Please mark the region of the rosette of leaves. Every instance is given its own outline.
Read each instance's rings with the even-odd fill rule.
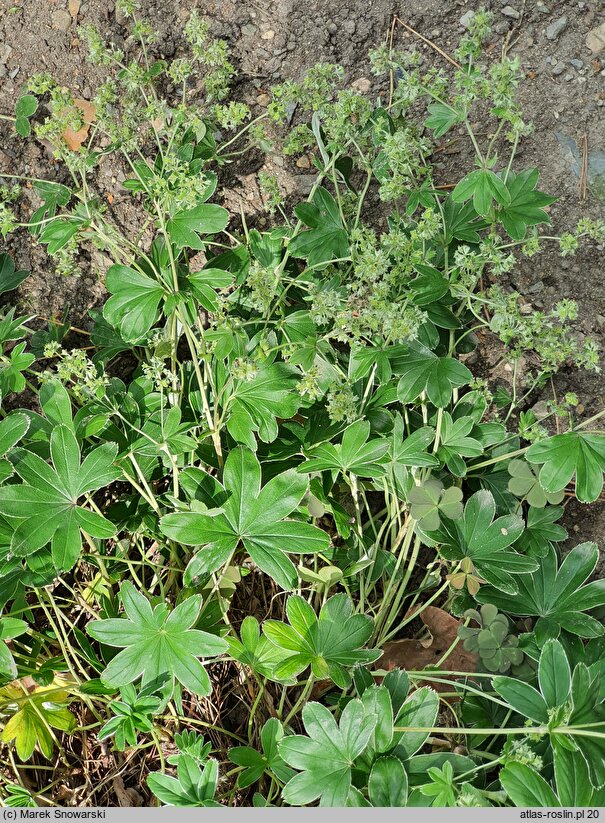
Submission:
[[[479,610],[469,609],[465,611],[464,616],[467,620],[472,620],[478,623],[478,628],[467,626],[460,626],[458,634],[463,641],[464,647],[467,651],[478,654],[487,670],[493,672],[505,673],[513,666],[520,665],[523,659],[523,652],[518,647],[518,639],[515,635],[509,634],[509,621],[505,615],[498,613],[498,609],[490,604],[484,604]]]
[[[439,546],[439,551],[445,559],[459,563],[467,559],[471,561],[478,576],[490,583],[501,592],[518,593],[517,578],[538,568],[536,561],[509,549],[523,533],[524,525],[522,518],[512,514],[499,517],[495,519],[496,507],[493,495],[488,491],[482,490],[471,496],[465,506],[463,516],[456,521],[442,517],[440,527],[436,530],[427,532],[427,537]]]
[[[463,510],[462,500],[463,496],[462,490],[456,486],[452,486],[446,489],[441,481],[434,479],[429,479],[411,488],[408,494],[408,499],[411,517],[416,520],[421,528],[426,531],[434,531],[439,528],[441,521],[440,516],[455,520],[462,516]]]
[[[564,499],[564,489],[556,492],[547,492],[541,486],[536,472],[530,464],[523,460],[512,460],[508,465],[508,471],[511,476],[508,485],[509,491],[517,497],[526,500],[529,505],[535,508],[544,508],[547,504],[556,505]]]
[[[330,537],[317,527],[299,520],[287,519],[299,506],[307,490],[307,479],[292,469],[276,476],[261,488],[261,466],[254,453],[246,447],[236,447],[229,455],[225,463],[223,475],[223,486],[207,475],[207,484],[213,484],[213,494],[208,511],[175,512],[162,518],[159,525],[166,536],[183,544],[203,547],[192,559],[185,574],[186,581],[192,581],[203,575],[209,575],[228,562],[241,544],[257,566],[270,576],[284,589],[292,589],[298,580],[296,570],[287,553],[314,553],[326,549],[330,543]]]
[[[98,732],[98,739],[102,741],[113,736],[117,750],[124,751],[127,746],[135,746],[137,742],[137,732],[148,733],[153,730],[153,716],[158,713],[163,701],[153,693],[153,687],[142,689],[137,693],[133,685],[129,684],[120,688],[120,700],[110,701],[109,708],[113,715]]]

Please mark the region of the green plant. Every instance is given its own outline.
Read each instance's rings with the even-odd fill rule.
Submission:
[[[94,115],[48,74],[34,76],[9,123],[52,148],[64,182],[25,179],[38,201],[28,220],[20,200],[22,176],[2,173],[0,232],[29,231],[66,277],[97,253],[108,259],[105,305],[71,329],[69,313],[35,332],[14,307],[0,313],[0,603],[1,675],[11,681],[0,690],[4,781],[19,780],[26,760],[32,796],[1,787],[2,803],[60,802],[35,752],[73,769],[80,752],[102,752],[121,775],[122,751],[141,775],[145,801],[177,806],[251,805],[460,806],[598,803],[603,792],[603,580],[586,583],[598,561],[597,546],[582,543],[559,560],[564,499],[594,502],[602,490],[605,440],[596,423],[605,412],[582,418],[577,396],[554,399],[540,422],[528,408],[561,367],[599,368],[595,343],[573,336],[577,306],[569,299],[530,315],[500,277],[553,242],[570,255],[582,240],[604,242],[604,223],[585,219],[561,237],[541,233],[555,199],[540,191],[537,169],[517,169],[517,146],[529,131],[515,100],[520,63],[482,54],[490,16],[477,11],[455,55],[456,71],[423,70],[416,55],[382,46],[371,53],[372,68],[385,91],[375,102],[342,85],[343,71],[327,63],[272,89],[269,108],[258,116],[228,94],[234,71],[227,49],[195,12],[183,28],[192,56],[157,57],[153,30],[131,0],[119,1],[141,53],[129,61],[88,25],[81,33],[107,77],[93,96]],[[251,151],[313,155],[315,179],[308,197],[291,206],[265,168],[259,177],[271,220],[225,208],[230,166]],[[419,647],[416,619],[428,605],[479,623],[433,636],[431,666],[396,668],[399,641]],[[467,172],[449,192],[432,161],[436,139],[468,140]],[[126,223],[109,207],[101,167],[114,160],[130,170],[123,186],[132,208]],[[473,375],[466,356],[486,345],[512,365],[507,386]],[[0,293],[16,289],[27,276],[1,253]],[[87,782],[90,805],[112,803],[105,778]],[[75,150],[64,135],[72,128],[88,128],[86,141]],[[380,221],[374,220],[373,197],[380,198]],[[479,135],[472,123],[490,122]]]
[[[488,671],[504,673],[508,671],[511,667],[520,665],[523,659],[523,652],[518,647],[518,637],[509,633],[510,624],[508,619],[505,615],[498,613],[497,608],[490,603],[481,606],[479,611],[472,609],[465,610],[464,617],[468,620],[473,620],[479,624],[479,628],[461,626],[458,633],[460,638],[464,641],[464,649],[479,655],[483,664]]]

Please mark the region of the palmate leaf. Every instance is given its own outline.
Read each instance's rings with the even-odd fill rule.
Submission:
[[[276,646],[285,652],[286,659],[274,669],[275,678],[281,679],[297,675],[310,666],[316,679],[329,678],[341,688],[347,688],[351,681],[348,670],[355,665],[369,665],[381,656],[380,649],[362,649],[371,636],[373,625],[372,619],[365,615],[353,614],[353,606],[346,594],[336,594],[325,602],[318,617],[310,605],[300,596],[290,596],[286,605],[286,611],[290,625],[274,620],[267,620],[263,626],[264,635]]]
[[[512,197],[504,181],[492,171],[488,169],[476,169],[470,173],[457,184],[452,193],[452,200],[461,204],[472,198],[474,210],[481,215],[487,214],[494,200],[501,206],[508,206]]]
[[[361,420],[354,423],[344,431],[341,444],[324,443],[308,451],[308,459],[297,470],[305,473],[317,471],[332,470],[347,472],[362,477],[378,478],[384,475],[386,471],[385,464],[390,445],[389,441],[383,438],[376,438],[368,441],[370,433],[370,422]]]
[[[297,412],[302,402],[302,398],[294,389],[300,377],[300,373],[293,366],[279,363],[260,368],[256,376],[251,381],[237,380],[227,402],[228,414],[226,428],[235,441],[256,450],[256,441],[253,432],[258,432],[259,438],[266,443],[272,442],[278,436],[278,426],[276,418],[289,419]]]
[[[230,760],[234,763],[245,767],[238,777],[238,786],[245,788],[257,782],[266,773],[270,776],[274,776],[284,784],[296,774],[293,770],[286,766],[278,752],[278,744],[284,737],[284,731],[281,723],[277,718],[273,717],[268,719],[260,733],[262,752],[250,746],[230,748],[228,755]]]
[[[453,521],[443,517],[440,529],[426,533],[428,537],[440,546],[440,552],[447,560],[462,561],[465,557],[471,560],[477,573],[502,592],[514,593],[518,591],[518,576],[537,569],[538,565],[534,560],[507,550],[522,534],[524,527],[523,520],[515,515],[508,515],[494,519],[496,508],[493,496],[489,491],[482,490],[473,494],[466,504],[462,518]]]
[[[118,447],[112,443],[106,443],[96,448],[81,461],[80,448],[73,432],[67,425],[61,424],[52,429],[50,441],[51,466],[34,453],[24,449],[16,449],[11,455],[17,475],[25,482],[0,488],[0,512],[13,526],[11,553],[18,557],[29,556],[50,542],[53,561],[57,569],[69,570],[77,562],[81,549],[81,530],[94,537],[109,538],[115,534],[115,526],[102,515],[78,505],[79,498],[88,493],[100,489],[121,477],[121,471],[113,465]]]
[[[500,611],[516,616],[540,616],[534,629],[538,630],[542,623],[551,622],[573,634],[586,638],[602,636],[605,631],[601,622],[584,612],[605,605],[605,580],[599,580],[583,585],[593,572],[598,560],[598,549],[595,543],[583,543],[570,551],[559,568],[555,549],[550,547],[540,563],[540,568],[534,572],[517,577],[518,592],[506,594],[491,586],[483,587],[475,598],[482,603],[493,603]]]
[[[506,180],[506,186],[510,196],[510,203],[502,205],[499,214],[502,224],[513,240],[524,240],[528,227],[544,223],[551,223],[550,218],[544,207],[556,202],[557,198],[550,196],[543,192],[536,190],[540,172],[536,169],[532,169],[516,174],[510,170]]]
[[[29,276],[30,272],[23,270],[16,271],[13,260],[9,254],[5,253],[0,253],[0,295],[12,290],[16,288]]]
[[[526,453],[526,460],[533,464],[543,464],[539,474],[540,484],[546,493],[554,493],[563,490],[575,475],[576,479],[575,488],[577,500],[586,503],[594,502],[599,496],[603,488],[603,473],[605,469],[605,436],[588,432],[569,431],[562,434],[553,436],[533,444]]]
[[[303,554],[325,550],[330,544],[330,537],[318,527],[300,521],[287,519],[298,507],[307,489],[307,479],[292,469],[273,478],[261,490],[261,469],[259,461],[250,449],[240,446],[230,453],[225,463],[223,479],[224,492],[231,494],[221,508],[207,513],[193,512],[176,512],[162,517],[159,527],[166,536],[183,544],[203,547],[194,557],[186,570],[185,578],[188,583],[212,573],[228,562],[237,548],[241,545],[260,569],[270,576],[284,589],[292,589],[298,580],[296,570],[286,553]]]
[[[284,787],[283,798],[289,805],[302,806],[312,803],[319,798],[319,806],[336,807],[345,807],[352,784],[352,763],[364,751],[370,740],[377,721],[375,714],[367,714],[360,699],[353,699],[345,706],[338,725],[331,712],[324,706],[315,702],[307,703],[302,711],[302,718],[307,736],[297,735],[286,737],[279,743],[279,754],[288,765],[299,771]]]
[[[443,408],[450,402],[453,388],[462,386],[472,379],[472,375],[468,368],[458,361],[449,357],[438,357],[431,350],[420,344],[410,345],[408,354],[398,358],[397,369],[402,375],[398,383],[397,392],[398,399],[404,403],[411,403],[425,391],[432,405]]]
[[[118,687],[128,685],[142,678],[142,685],[159,684],[165,679],[176,680],[194,694],[205,696],[211,693],[211,684],[207,673],[199,658],[214,657],[227,651],[229,645],[222,638],[193,628],[200,614],[202,599],[200,595],[195,595],[184,600],[172,611],[163,602],[153,608],[147,598],[127,581],[122,584],[120,592],[126,618],[113,618],[93,621],[87,625],[88,634],[103,644],[122,649],[110,662],[101,675],[102,681],[108,685]]]
[[[103,316],[107,322],[115,328],[127,343],[139,341],[151,328],[158,319],[160,302],[167,293],[166,289],[161,283],[134,269],[123,265],[113,265],[108,269],[106,277],[106,286],[111,295],[103,307]]]
[[[289,253],[294,257],[306,259],[309,267],[317,267],[331,260],[346,258],[349,254],[349,246],[347,233],[343,226],[337,203],[329,192],[323,187],[319,187],[314,194],[312,203],[306,202],[298,205],[295,210],[297,216],[309,229],[296,235],[290,242],[288,249]]]
[[[221,804],[214,800],[216,790],[218,782],[218,764],[216,760],[212,759],[207,760],[202,767],[190,754],[181,754],[179,758],[176,777],[157,772],[150,773],[147,778],[147,784],[155,796],[165,805],[179,807],[220,807]]]
[[[229,213],[223,207],[213,204],[204,203],[193,208],[177,212],[167,223],[167,230],[171,240],[178,249],[185,248],[200,250],[204,248],[204,243],[200,235],[219,233],[225,229],[229,221]]]
[[[14,742],[17,754],[22,761],[27,761],[37,748],[46,759],[51,759],[54,746],[54,739],[51,729],[70,733],[76,725],[76,718],[69,710],[70,694],[59,679],[46,686],[37,686],[31,691],[24,685],[12,683],[0,690],[0,702],[3,706],[2,713],[10,715],[0,735],[0,740],[5,743]]]

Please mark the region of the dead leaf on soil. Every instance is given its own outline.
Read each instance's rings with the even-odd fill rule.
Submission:
[[[74,151],[78,151],[88,136],[91,123],[95,121],[96,109],[92,103],[82,98],[74,98],[74,105],[70,110],[81,116],[84,122],[83,126],[77,131],[69,127],[64,132],[63,137],[70,150]]]
[[[421,605],[416,611],[430,633],[430,638],[423,640],[406,639],[390,641],[385,644],[383,654],[378,664],[381,669],[391,670],[396,668],[419,671],[427,667],[434,667],[440,660],[457,638],[461,622],[440,608],[429,606],[423,609]],[[464,649],[460,640],[443,663],[438,667],[441,671],[476,672],[478,658]],[[451,691],[451,686],[441,683],[429,684],[437,691]]]

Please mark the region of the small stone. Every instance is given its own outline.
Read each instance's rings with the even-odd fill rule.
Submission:
[[[274,38],[275,36],[275,31],[270,29],[265,31],[261,34],[261,39],[266,40],[270,40]]]
[[[571,59],[570,62],[571,66],[578,70],[582,69],[584,65],[583,61],[579,59]]]
[[[475,15],[475,11],[471,9],[462,15],[459,21],[461,26],[464,28],[468,28],[469,23]]]
[[[546,29],[546,35],[547,39],[555,41],[562,33],[567,27],[568,22],[568,18],[565,16],[563,16],[558,19],[549,25]]]
[[[596,321],[598,326],[603,327],[605,326],[605,316],[598,314],[596,316]]]
[[[552,74],[556,76],[562,74],[566,67],[564,62],[560,61],[561,62],[556,63],[552,70]]]
[[[306,155],[302,155],[301,157],[297,159],[296,164],[297,168],[304,169],[309,169],[311,166],[309,159]]]
[[[357,28],[356,23],[354,20],[348,19],[350,20],[345,21],[343,28],[347,34],[351,34],[351,35],[355,33]]]
[[[538,401],[531,409],[538,420],[543,419],[548,416],[549,412],[547,401]]]
[[[5,64],[9,59],[14,49],[8,44],[0,45],[0,65]]]
[[[528,293],[537,293],[544,290],[545,285],[542,280],[539,280],[529,286],[527,290]]]
[[[265,93],[259,93],[256,98],[256,103],[262,107],[266,107],[270,104],[271,99],[270,95]]]
[[[329,21],[327,25],[327,30],[331,35],[336,34],[338,30],[338,26],[333,21]]]
[[[72,18],[69,12],[63,9],[58,9],[53,12],[51,16],[52,26],[55,29],[65,32],[69,30],[72,24]]]
[[[605,48],[605,22],[590,31],[587,35],[585,41],[586,45],[592,53],[597,53],[601,51]]]
[[[251,37],[257,33],[257,27],[251,23],[247,23],[241,27],[241,31],[242,35]]]
[[[502,10],[502,14],[507,17],[514,19],[520,19],[520,12],[519,12],[511,6],[507,4]]]
[[[567,82],[569,82],[573,80],[574,76],[573,74],[569,73],[565,75],[564,80]]]
[[[352,83],[352,87],[357,91],[362,94],[367,93],[371,90],[371,81],[365,77],[361,77]]]
[[[536,9],[541,13],[546,14],[550,13],[550,11],[548,7],[542,2],[538,2],[536,5]]]

